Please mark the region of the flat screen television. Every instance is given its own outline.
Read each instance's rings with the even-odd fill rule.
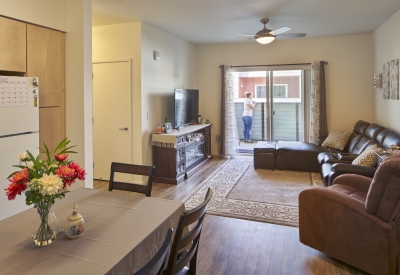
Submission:
[[[189,89],[175,89],[174,116],[174,127],[179,127],[187,125],[194,123],[198,121],[199,109],[199,90]]]

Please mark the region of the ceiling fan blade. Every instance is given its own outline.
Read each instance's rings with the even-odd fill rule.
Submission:
[[[253,35],[249,34],[235,34],[233,35],[242,36],[249,36],[254,37],[254,33]]]
[[[282,39],[289,38],[293,38],[304,37],[308,34],[304,33],[291,33],[287,34],[281,34],[276,36],[276,38]]]
[[[281,27],[281,28],[271,31],[270,33],[274,35],[278,35],[291,30],[291,28],[289,27]]]

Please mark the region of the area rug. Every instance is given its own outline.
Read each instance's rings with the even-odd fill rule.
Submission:
[[[185,205],[187,210],[194,208],[204,200],[208,187],[212,187],[214,192],[207,210],[208,214],[218,215],[242,219],[293,226],[298,226],[298,196],[301,191],[311,186],[320,186],[321,182],[317,179],[319,174],[312,176],[312,174],[307,172],[302,172],[260,169],[254,169],[253,164],[253,158],[250,156],[240,156],[229,160],[215,172],[200,184],[200,188],[186,201]]]

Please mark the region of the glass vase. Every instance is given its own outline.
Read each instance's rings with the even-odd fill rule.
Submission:
[[[35,245],[40,247],[49,245],[54,241],[59,230],[57,216],[56,218],[55,212],[51,210],[51,206],[46,207],[42,207],[36,206],[37,212],[34,217],[32,224],[31,230],[32,234],[32,238]]]

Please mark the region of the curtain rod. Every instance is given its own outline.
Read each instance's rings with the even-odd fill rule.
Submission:
[[[231,66],[232,68],[249,67],[259,67],[276,66],[283,66],[300,65],[311,65],[311,63],[299,63],[295,64],[279,64],[263,65],[249,65],[235,66]],[[328,65],[328,61],[324,61],[324,64],[327,65]],[[224,66],[222,65],[218,66],[220,67]]]

